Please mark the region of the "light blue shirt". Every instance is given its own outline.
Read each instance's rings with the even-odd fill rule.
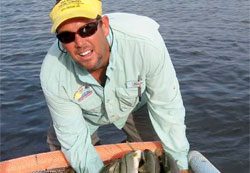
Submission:
[[[108,14],[113,32],[108,35],[108,42],[113,44],[108,67],[106,72],[107,80],[103,88],[88,72],[73,61],[69,54],[61,52],[58,48],[56,41],[49,50],[43,62],[40,78],[42,87],[52,118],[57,137],[62,147],[63,152],[72,166],[77,172],[94,173],[99,172],[103,165],[94,147],[91,143],[91,134],[95,132],[101,125],[113,123],[117,128],[121,129],[124,125],[130,113],[134,111],[147,102],[150,119],[156,132],[160,138],[165,151],[169,152],[176,160],[181,169],[188,169],[187,156],[189,148],[189,144],[186,138],[184,121],[185,113],[178,82],[175,71],[166,47],[164,41],[158,31],[159,25],[150,18],[131,14],[119,13]],[[142,97],[142,101],[139,103],[138,88],[139,84],[141,87]]]

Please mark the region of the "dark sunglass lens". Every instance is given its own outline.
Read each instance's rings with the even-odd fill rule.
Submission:
[[[97,27],[98,23],[96,22],[92,22],[94,23],[90,23],[79,29],[78,34],[82,37],[87,37],[92,35],[97,31]]]
[[[65,43],[69,43],[75,40],[75,33],[69,32],[63,32],[58,34],[57,33],[57,37],[60,42]]]

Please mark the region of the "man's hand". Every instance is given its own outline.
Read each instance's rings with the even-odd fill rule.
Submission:
[[[181,170],[180,173],[191,173],[191,171],[189,170]]]

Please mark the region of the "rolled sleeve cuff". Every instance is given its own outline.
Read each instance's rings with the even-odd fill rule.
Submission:
[[[180,170],[187,170],[188,168],[188,162],[187,155],[180,155],[172,154],[173,157],[176,161],[177,159],[177,164]]]

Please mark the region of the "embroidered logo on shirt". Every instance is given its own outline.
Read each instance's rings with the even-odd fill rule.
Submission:
[[[93,94],[93,90],[88,85],[84,86],[86,85],[82,86],[76,91],[74,95],[74,99],[79,102],[80,102],[86,98]]]

